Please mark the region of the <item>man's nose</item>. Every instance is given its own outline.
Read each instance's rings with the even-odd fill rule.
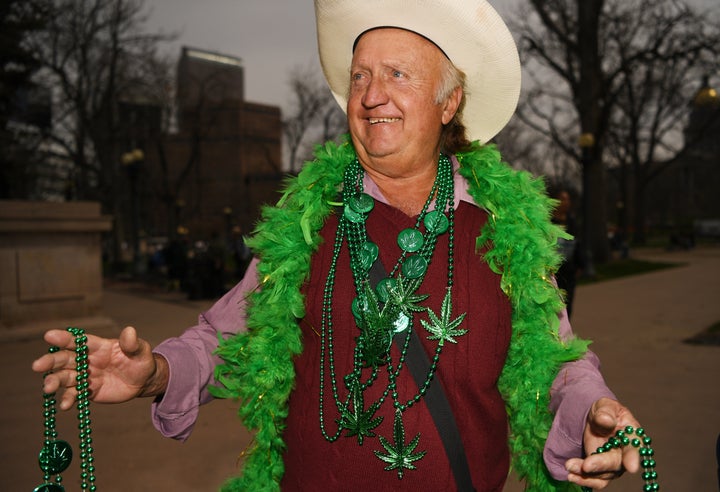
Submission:
[[[388,93],[385,81],[378,77],[373,77],[368,84],[362,99],[362,102],[365,107],[376,107],[388,103]]]

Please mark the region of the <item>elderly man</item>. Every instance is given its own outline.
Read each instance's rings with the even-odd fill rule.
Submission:
[[[241,476],[228,482],[227,490],[462,490],[497,491],[503,488],[513,452],[515,469],[533,490],[552,490],[560,479],[600,489],[624,470],[639,469],[638,452],[629,447],[591,456],[618,429],[639,424],[603,384],[596,357],[572,336],[559,291],[551,279],[560,259],[553,246],[562,231],[549,222],[551,203],[537,181],[502,164],[495,148],[484,144],[503,127],[516,107],[520,77],[517,53],[508,29],[485,0],[440,1],[376,0],[315,0],[319,46],[324,73],[337,100],[347,111],[351,139],[339,145],[327,143],[288,186],[278,206],[266,208],[250,242],[256,256],[242,281],[182,335],[152,348],[127,327],[116,341],[89,337],[92,400],[117,403],[139,396],[154,396],[153,421],[162,434],[180,439],[189,437],[200,405],[216,396],[240,398],[243,423],[257,433]],[[43,356],[32,366],[37,372],[55,371],[44,380],[47,393],[64,387],[61,408],[68,409],[75,399],[72,335],[52,330],[44,338],[65,350]]]

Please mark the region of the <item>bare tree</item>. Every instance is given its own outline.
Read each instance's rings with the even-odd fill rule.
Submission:
[[[688,123],[689,106],[704,74],[720,72],[720,17],[713,22],[704,15],[699,15],[682,4],[666,2],[643,14],[642,18],[645,43],[652,48],[652,56],[646,56],[641,63],[633,63],[629,60],[621,64],[625,72],[619,89],[617,110],[613,114],[608,134],[609,166],[617,167],[623,216],[619,220],[622,225],[633,224],[633,242],[641,244],[645,243],[646,219],[646,199],[649,187],[658,176],[687,154],[696,142],[683,138],[683,132]],[[616,31],[631,33],[638,31],[640,18],[624,17],[616,20],[627,24]],[[629,49],[618,49],[618,55],[626,59]],[[627,217],[628,210],[632,211],[633,217]]]
[[[106,214],[120,215],[123,188],[117,185],[124,182],[119,159],[128,144],[121,141],[128,133],[120,114],[120,102],[130,94],[136,95],[143,75],[141,60],[152,60],[157,43],[168,38],[164,35],[148,35],[141,32],[145,17],[141,0],[50,0],[49,4],[50,14],[45,29],[29,39],[29,46],[36,54],[43,67],[39,74],[42,84],[53,89],[53,125],[46,136],[60,152],[71,160],[75,198],[99,200]]]
[[[32,77],[38,67],[36,56],[25,44],[25,39],[42,28],[46,14],[43,3],[35,0],[4,0],[0,6],[0,198],[25,199],[36,196],[38,188],[39,170],[37,165],[39,141],[37,129],[48,124],[49,114],[43,100],[37,96],[45,96],[44,91],[32,83]]]
[[[579,189],[580,175],[579,165],[553,144],[551,140],[528,129],[520,118],[512,118],[499,134],[493,139],[501,152],[503,159],[516,168],[525,170],[538,177],[542,177],[547,183],[562,184],[563,188],[575,190]],[[521,99],[520,105],[524,105]]]
[[[298,66],[292,70],[290,77],[291,92],[294,99],[290,114],[283,122],[283,130],[288,147],[290,172],[296,172],[297,161],[306,155],[303,151],[317,143],[334,138],[346,131],[347,126],[344,114],[335,101],[329,89],[319,75],[319,69],[311,66]]]
[[[518,113],[525,123],[548,138],[567,155],[582,165],[583,187],[583,230],[590,258],[601,262],[609,257],[609,246],[605,229],[607,221],[604,160],[611,132],[626,101],[628,78],[637,74],[650,64],[661,71],[677,69],[671,61],[694,56],[699,50],[712,48],[712,41],[703,40],[703,35],[712,29],[712,21],[708,18],[693,14],[682,2],[673,0],[530,0],[525,11],[520,13],[515,27],[521,34],[520,47],[531,85],[527,100]],[[643,99],[656,101],[661,94],[654,85],[633,84],[636,90],[646,94]],[[645,126],[651,119],[646,112],[656,110],[651,103],[637,107],[645,116],[637,122]],[[663,38],[673,39],[672,43],[662,43]]]

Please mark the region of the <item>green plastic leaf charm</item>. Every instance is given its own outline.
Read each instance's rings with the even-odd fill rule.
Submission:
[[[57,474],[62,472],[68,468],[72,460],[72,447],[66,441],[60,440],[53,440],[46,444],[42,449],[39,456],[39,460],[40,468],[45,472],[49,474]]]
[[[60,484],[54,483],[44,483],[34,489],[33,492],[63,492],[66,490]]]
[[[445,214],[438,210],[434,210],[426,214],[424,221],[425,226],[428,231],[438,235],[445,233],[449,227],[449,220]]]
[[[412,463],[419,460],[425,456],[426,451],[414,452],[419,442],[420,434],[418,434],[408,443],[405,442],[405,434],[401,411],[397,410],[395,416],[393,428],[393,437],[394,443],[390,443],[383,437],[379,435],[379,440],[386,452],[374,451],[375,455],[380,459],[389,464],[384,468],[386,471],[397,470],[398,478],[402,479],[405,470],[413,470],[417,467]]]
[[[362,333],[358,338],[358,345],[362,359],[367,367],[378,367],[385,364],[390,350],[397,314],[391,309],[381,309],[379,305],[377,295],[370,286],[366,285],[364,294],[362,298],[358,297],[355,305],[361,318],[355,318]]]
[[[452,309],[451,302],[451,293],[449,288],[441,306],[441,314],[439,318],[432,310],[428,309],[428,315],[430,322],[421,319],[422,326],[431,333],[427,340],[438,340],[438,345],[443,346],[446,341],[453,343],[457,343],[454,337],[460,336],[465,334],[469,331],[465,329],[456,329],[461,323],[466,315],[466,313],[464,313],[451,322],[451,313]]]
[[[371,268],[373,264],[377,259],[379,254],[379,250],[378,246],[374,242],[366,241],[362,246],[360,253],[360,263],[363,269],[367,271]]]
[[[359,445],[362,445],[365,437],[374,437],[375,435],[372,431],[383,421],[383,416],[373,417],[379,406],[377,402],[372,404],[366,412],[364,409],[364,400],[363,393],[359,384],[354,384],[352,390],[352,411],[346,408],[342,410],[340,418],[336,420],[339,426],[347,430],[347,437],[357,436]]]
[[[387,291],[388,297],[387,302],[397,305],[401,312],[405,314],[409,317],[412,316],[412,312],[417,312],[426,310],[427,308],[418,304],[429,297],[427,294],[421,295],[416,295],[415,292],[419,286],[419,282],[416,281],[410,282],[403,281],[403,277],[399,277],[396,281],[387,285]]]
[[[424,240],[421,232],[413,228],[407,228],[400,232],[397,239],[398,246],[404,251],[411,253],[419,251],[423,247]]]
[[[390,296],[389,291],[394,288],[394,287],[397,282],[395,278],[386,277],[378,282],[376,288],[376,292],[379,300],[383,302],[387,302]]]
[[[348,204],[352,210],[359,214],[368,214],[374,207],[374,201],[372,197],[365,193],[361,193],[348,199]]]
[[[428,262],[423,256],[419,255],[415,255],[408,258],[404,261],[401,269],[404,276],[411,279],[416,279],[420,278],[424,275],[427,270],[428,266]]]
[[[362,214],[355,211],[348,205],[345,205],[343,213],[344,218],[353,223],[361,223],[365,221],[367,217],[365,214]]]

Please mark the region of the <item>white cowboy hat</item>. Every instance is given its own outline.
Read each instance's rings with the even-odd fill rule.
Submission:
[[[466,105],[462,115],[469,139],[487,142],[502,129],[514,113],[519,96],[521,75],[519,57],[512,35],[499,15],[485,0],[315,0],[319,56],[326,80],[338,104],[346,111],[353,46],[359,36],[370,29],[381,27],[397,27],[418,33],[435,43],[466,76]]]

